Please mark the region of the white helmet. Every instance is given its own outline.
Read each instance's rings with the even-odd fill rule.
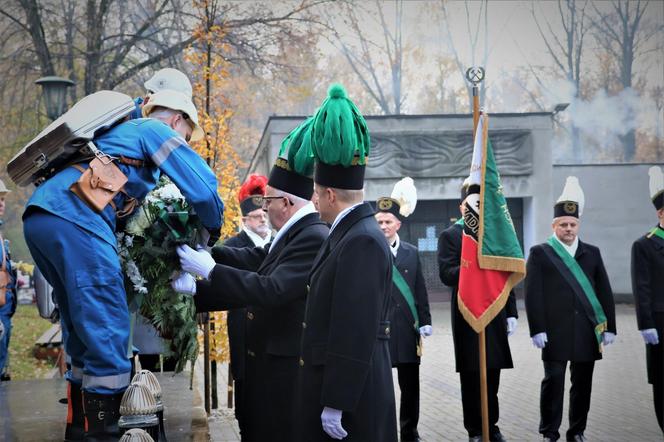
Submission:
[[[3,195],[7,193],[11,192],[5,185],[3,181],[1,179],[0,181],[0,195]]]
[[[196,108],[191,99],[184,94],[173,90],[165,89],[153,94],[147,104],[144,105],[142,109],[143,116],[148,117],[155,107],[162,107],[182,112],[187,116],[194,126],[191,137],[191,142],[197,141],[203,138],[205,134],[198,122],[198,116]]]
[[[180,92],[191,98],[192,96],[192,87],[190,81],[186,75],[177,69],[169,68],[163,68],[155,73],[151,78],[144,83],[145,89],[154,93],[164,90],[172,90]]]

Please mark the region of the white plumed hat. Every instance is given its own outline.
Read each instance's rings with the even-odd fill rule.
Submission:
[[[568,176],[562,193],[558,199],[554,207],[554,218],[562,216],[572,216],[578,218],[582,215],[585,203],[585,199],[584,194],[577,177],[573,176]]]
[[[661,209],[664,205],[664,174],[661,168],[657,166],[652,166],[648,171],[650,179],[649,182],[650,191],[650,195],[651,199],[657,210]]]

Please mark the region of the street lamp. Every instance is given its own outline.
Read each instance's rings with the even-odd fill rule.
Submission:
[[[65,78],[54,76],[47,76],[36,80],[35,83],[41,85],[47,113],[48,117],[53,121],[55,120],[64,113],[66,106],[66,89],[76,84],[72,81]]]
[[[554,115],[567,109],[570,104],[571,103],[557,103],[552,112],[553,116]]]

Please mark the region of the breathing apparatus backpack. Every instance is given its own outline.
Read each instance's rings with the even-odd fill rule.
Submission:
[[[136,108],[132,97],[118,92],[103,90],[89,95],[80,100],[69,110],[45,128],[8,162],[7,169],[10,178],[19,186],[27,186],[31,183],[38,185],[67,166],[80,160],[92,157],[97,153],[92,140],[122,121]]]

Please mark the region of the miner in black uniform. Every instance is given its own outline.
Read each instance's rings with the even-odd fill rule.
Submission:
[[[363,202],[364,171],[370,147],[369,135],[365,121],[341,85],[332,85],[328,92],[328,97],[316,113],[311,131],[313,151],[316,159],[315,180],[315,197],[322,220],[331,224],[330,234],[317,256],[310,276],[300,362],[301,372],[298,417],[301,421],[300,440],[306,442],[331,440],[397,442],[394,392],[388,342],[390,330],[389,321],[389,307],[392,279],[392,254],[376,222],[371,204]]]
[[[238,193],[241,215],[241,232],[223,242],[224,246],[237,248],[252,247],[263,247],[268,244],[271,239],[271,233],[266,213],[262,209],[262,197],[265,193],[265,188],[267,184],[267,177],[256,174],[250,174],[247,180],[242,185]],[[233,388],[235,403],[235,416],[238,422],[241,437],[246,432],[243,417],[243,394],[246,350],[245,343],[245,333],[246,309],[242,308],[228,310],[227,319],[227,325],[230,355],[230,368],[234,383]]]
[[[596,360],[601,359],[602,345],[606,346],[614,342],[616,329],[614,300],[608,277],[598,248],[578,240],[578,231],[584,204],[584,195],[576,177],[568,177],[563,192],[554,207],[553,234],[545,243],[532,247],[527,263],[527,273],[525,281],[526,308],[532,341],[535,346],[541,349],[545,375],[541,385],[540,406],[541,417],[539,431],[546,441],[555,441],[560,437],[559,430],[562,419],[565,373],[569,360],[571,376],[569,426],[566,436],[567,441],[586,441],[584,435],[590,403],[594,365]]]
[[[442,283],[452,288],[451,305],[451,323],[455,355],[456,369],[460,377],[462,405],[464,426],[471,442],[480,442],[482,435],[482,420],[481,415],[478,336],[463,317],[458,306],[457,294],[459,281],[463,224],[463,217],[443,231],[438,242],[438,253],[439,275]],[[508,339],[516,330],[518,323],[518,316],[515,295],[510,292],[506,305],[485,328],[487,363],[487,383],[490,441],[497,442],[505,440],[497,424],[499,417],[499,407],[498,394],[501,369],[512,369],[513,365]],[[468,186],[464,185],[462,189],[460,210],[463,215],[464,202],[467,195]]]
[[[396,367],[401,395],[399,414],[400,438],[402,442],[419,441],[417,426],[419,419],[419,366],[422,347],[420,338],[432,335],[431,319],[427,291],[418,254],[417,247],[400,239],[398,232],[404,219],[414,211],[417,200],[417,195],[413,180],[407,177],[396,183],[390,197],[379,198],[376,203],[377,212],[375,216],[380,228],[388,242],[394,259],[394,265],[392,269],[392,285],[390,319],[390,351],[392,367]]]
[[[330,229],[321,220],[312,202],[313,182],[309,174],[313,171],[313,158],[310,154],[307,129],[312,121],[308,119],[294,130],[282,143],[282,149],[271,172],[262,205],[277,233],[269,248],[242,248],[220,247],[212,249],[212,255],[184,246],[178,249],[183,269],[206,279],[196,282],[187,272],[173,283],[177,290],[196,294],[194,299],[198,312],[247,306],[246,337],[246,367],[244,384],[245,432],[242,441],[293,441],[295,427],[301,423],[293,417],[299,365],[299,358],[308,276],[314,259]]]
[[[637,316],[637,324],[646,345],[647,374],[649,383],[653,385],[654,407],[659,426],[664,432],[663,419],[664,395],[664,345],[661,340],[664,335],[664,175],[661,168],[654,166],[649,169],[650,181],[650,194],[657,213],[658,223],[649,233],[635,241],[632,247],[631,266],[632,284]]]

